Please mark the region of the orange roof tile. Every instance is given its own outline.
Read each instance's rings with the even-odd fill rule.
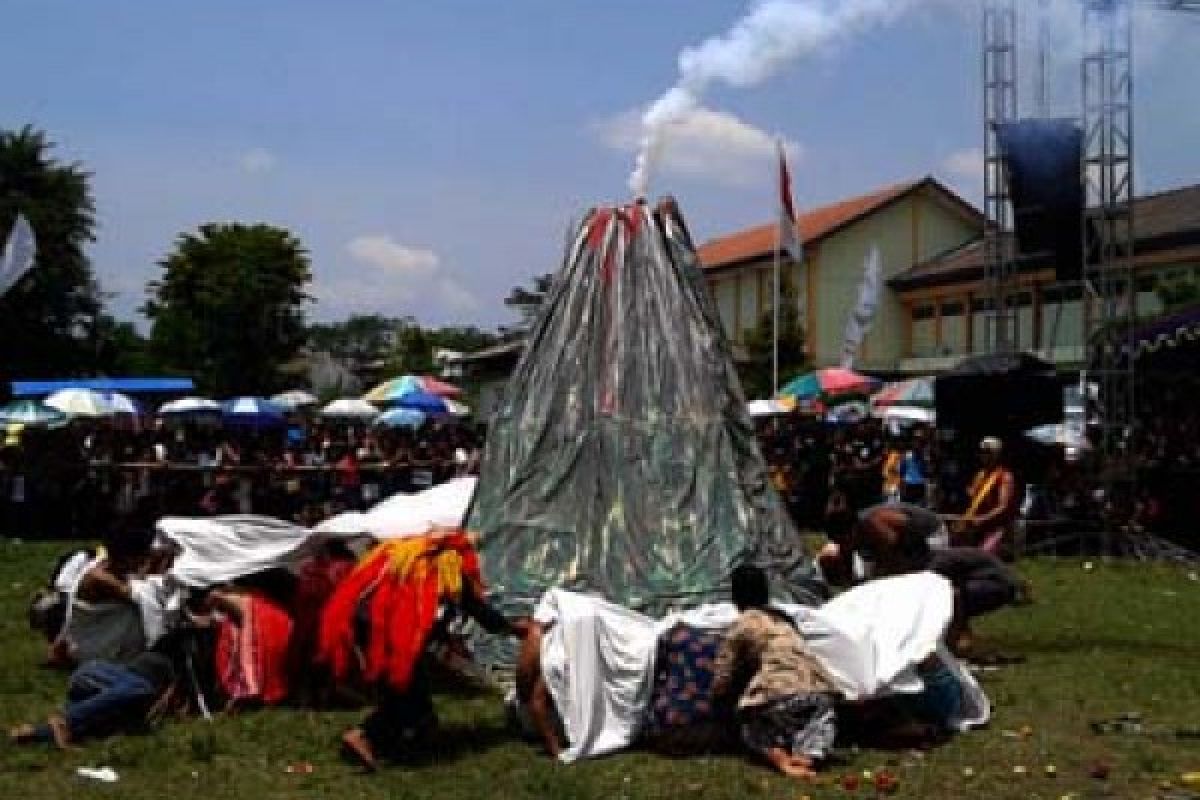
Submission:
[[[814,209],[800,215],[797,220],[801,241],[805,243],[814,242],[901,196],[925,183],[928,178],[887,187],[873,192]],[[776,223],[772,222],[708,241],[698,248],[700,263],[706,270],[773,253],[776,246]]]

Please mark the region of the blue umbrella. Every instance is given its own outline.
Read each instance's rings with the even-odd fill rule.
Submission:
[[[403,408],[395,408],[384,412],[377,417],[374,424],[389,427],[406,427],[417,428],[426,420],[427,414],[419,410]]]
[[[261,427],[284,424],[284,412],[282,408],[268,400],[260,397],[243,396],[231,399],[222,404],[222,410],[224,419],[227,424],[243,425]]]
[[[37,401],[28,399],[14,402],[0,408],[0,424],[17,424],[29,426],[54,426],[65,423],[67,419],[67,415],[60,411]]]
[[[422,411],[428,413],[442,414],[449,413],[450,410],[444,398],[424,391],[411,391],[399,396],[394,405],[399,408]]]

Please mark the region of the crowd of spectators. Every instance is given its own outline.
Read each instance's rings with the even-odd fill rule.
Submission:
[[[395,492],[414,492],[476,469],[482,449],[482,432],[469,423],[433,421],[416,428],[386,429],[297,418],[284,427],[260,428],[193,423],[173,424],[154,423],[141,429],[104,422],[79,421],[59,430],[29,429],[3,440],[0,449],[0,529],[5,535],[49,538],[93,536],[109,519],[150,498],[164,514],[195,515],[258,513],[309,524],[340,511],[361,509]]]

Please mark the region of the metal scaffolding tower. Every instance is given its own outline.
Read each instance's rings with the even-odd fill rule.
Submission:
[[[983,11],[984,146],[985,277],[986,305],[985,343],[989,352],[1010,352],[1017,349],[1016,309],[1013,303],[1016,269],[1012,211],[1002,155],[998,143],[997,126],[1017,119],[1017,23],[1016,0],[986,0]]]
[[[1100,419],[1098,448],[1100,480],[1110,512],[1118,512],[1115,506],[1132,502],[1135,472],[1128,446],[1136,415],[1136,377],[1129,344],[1137,314],[1137,289],[1133,264],[1134,248],[1133,201],[1135,196],[1133,151],[1133,25],[1131,0],[1088,0],[1083,4],[1082,115],[1084,138],[1082,167],[1085,195],[1083,227],[1084,279],[1084,341],[1086,345],[1088,377],[1098,385]],[[1111,526],[1121,513],[1106,513],[1104,550],[1110,552],[1113,542]]]

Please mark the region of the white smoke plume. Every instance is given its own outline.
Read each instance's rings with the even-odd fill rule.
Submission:
[[[890,21],[919,0],[761,0],[725,34],[711,38],[696,46],[685,48],[678,57],[679,81],[647,108],[642,118],[643,131],[634,170],[628,183],[635,196],[645,196],[648,191],[650,174],[663,143],[663,130],[700,107],[708,87],[718,82],[741,88],[755,86],[774,76],[789,63],[832,45],[865,28]]]

